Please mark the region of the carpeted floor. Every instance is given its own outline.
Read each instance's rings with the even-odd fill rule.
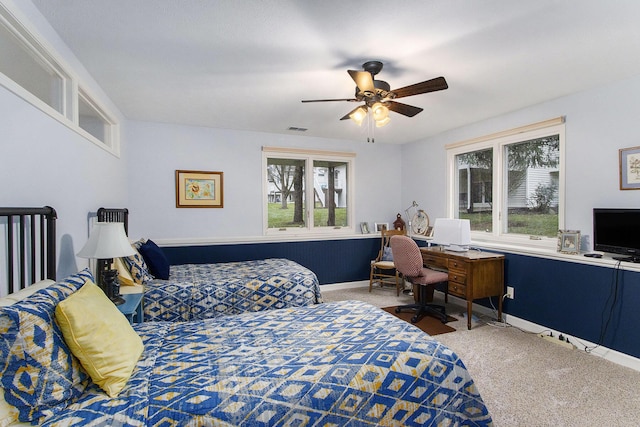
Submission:
[[[463,307],[449,304],[446,312],[459,320],[446,324],[454,327],[456,331],[439,335],[434,338],[450,347],[458,354],[471,374],[493,418],[495,427],[540,427],[553,426],[565,427],[640,426],[640,372],[619,365],[576,349],[570,350],[513,327],[500,326],[489,319],[473,316],[472,330],[467,330]],[[325,302],[351,299],[366,301],[379,307],[384,307],[412,303],[412,297],[405,295],[396,298],[395,289],[375,287],[371,293],[366,287],[322,292]],[[441,293],[436,293],[436,302],[441,301]]]

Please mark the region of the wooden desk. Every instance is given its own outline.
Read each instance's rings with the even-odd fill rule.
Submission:
[[[448,286],[448,293],[463,298],[467,301],[467,327],[471,329],[472,308],[473,300],[494,296],[498,296],[498,320],[502,321],[502,297],[504,290],[504,262],[505,256],[501,254],[471,250],[466,252],[456,252],[443,250],[439,247],[420,248],[424,265],[428,267],[447,270],[449,275]]]

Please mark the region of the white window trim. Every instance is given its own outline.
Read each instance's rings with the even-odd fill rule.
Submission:
[[[564,229],[565,220],[565,117],[560,117],[548,120],[488,135],[468,140],[446,145],[447,155],[447,214],[449,218],[454,218],[456,214],[456,201],[457,196],[455,187],[457,167],[456,162],[456,155],[472,151],[493,148],[493,165],[503,165],[504,146],[526,140],[534,139],[558,133],[560,142],[559,149],[558,220],[558,229]],[[499,209],[498,216],[494,215],[491,233],[476,231],[471,231],[471,238],[474,243],[488,247],[499,247],[503,245],[518,248],[529,248],[555,251],[557,247],[557,238],[546,237],[538,238],[523,235],[507,234],[501,234],[500,223],[498,217],[502,217],[502,212],[504,208],[504,194],[502,190],[503,174],[503,167],[494,168],[492,192],[493,196],[493,204]]]
[[[295,148],[267,147],[263,145],[263,168],[262,173],[263,181],[262,186],[263,232],[264,236],[320,236],[350,234],[355,234],[354,217],[354,197],[355,153],[334,151],[310,150]],[[278,229],[268,227],[268,212],[267,208],[268,202],[266,175],[267,175],[267,158],[280,158],[305,160],[305,199],[307,204],[305,213],[307,227],[301,227]],[[335,228],[311,225],[312,221],[313,211],[309,209],[308,200],[315,200],[313,192],[314,188],[312,174],[307,173],[307,170],[313,170],[313,160],[331,160],[349,163],[347,181],[348,188],[347,201],[347,216],[348,226]]]
[[[94,144],[117,157],[120,157],[120,126],[118,121],[92,96],[85,90],[80,90],[80,79],[74,74],[72,69],[46,40],[39,36],[25,19],[19,19],[9,7],[0,2],[0,23],[18,39],[24,50],[49,71],[55,74],[60,78],[62,83],[60,104],[62,111],[58,111],[4,74],[0,71],[0,85],[7,89],[24,100]],[[106,141],[100,141],[79,126],[78,107],[80,95],[88,103],[96,108],[110,125],[110,129],[106,133],[110,138]]]

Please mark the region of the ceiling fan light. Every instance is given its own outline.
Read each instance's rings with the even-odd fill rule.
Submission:
[[[382,127],[386,125],[390,122],[390,118],[388,116],[381,120],[377,120],[376,123],[376,127]]]
[[[355,110],[349,115],[350,119],[351,119],[360,126],[362,123],[367,114],[367,110],[363,107],[360,107]]]
[[[379,121],[379,120],[383,120],[388,117],[389,111],[388,107],[383,104],[379,102],[376,102],[372,107],[372,111],[374,120]]]

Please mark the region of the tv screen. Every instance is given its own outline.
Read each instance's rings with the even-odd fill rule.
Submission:
[[[640,257],[640,209],[593,208],[593,230],[594,250],[611,253],[629,255],[632,259]]]

